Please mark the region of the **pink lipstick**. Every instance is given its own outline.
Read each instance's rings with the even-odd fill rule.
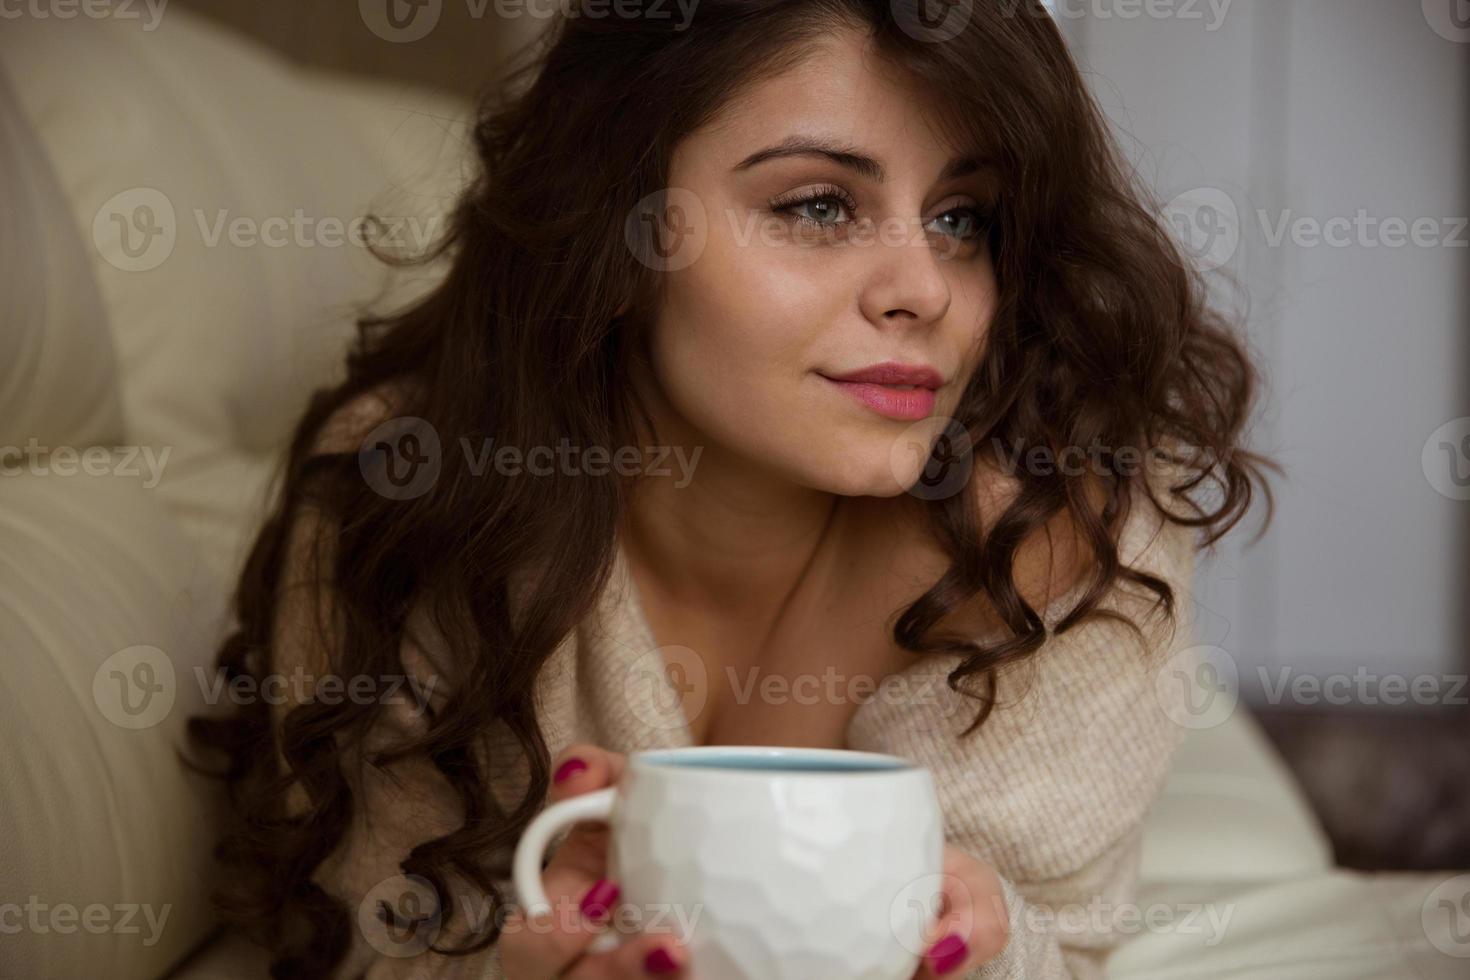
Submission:
[[[935,390],[944,384],[942,375],[930,366],[905,364],[890,361],[840,375],[821,375],[826,379],[880,415],[900,421],[918,421],[932,414],[936,398]]]

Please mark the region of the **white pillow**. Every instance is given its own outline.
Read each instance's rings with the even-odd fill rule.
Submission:
[[[388,218],[419,218],[421,229],[434,230],[434,209],[447,202],[468,145],[455,127],[465,122],[465,104],[417,90],[378,85],[355,97],[313,88],[312,78],[265,49],[182,9],[170,9],[151,32],[142,19],[30,17],[6,20],[0,51],[24,109],[48,151],[92,257],[121,364],[121,394],[131,442],[173,446],[171,468],[180,472],[202,456],[232,446],[259,453],[280,446],[311,390],[332,377],[353,329],[354,304],[375,294],[387,275],[383,265],[346,240],[346,229],[376,205]],[[422,177],[424,160],[444,162],[443,183],[420,195],[403,177]]]
[[[194,667],[208,670],[224,619],[224,591],[141,475],[126,476],[121,453],[93,458],[95,476],[77,463],[69,474],[52,459],[50,472],[0,476],[0,681],[0,744],[6,748],[0,771],[0,901],[10,906],[0,923],[0,974],[9,977],[108,977],[114,980],[152,980],[178,961],[216,925],[206,898],[211,851],[219,821],[220,786],[189,773],[173,756],[184,744],[184,720],[207,702]]]
[[[123,432],[115,353],[92,268],[91,254],[76,230],[72,211],[36,133],[20,109],[5,72],[0,70],[0,239],[0,421],[0,457],[25,458],[59,445],[75,447],[120,440]]]

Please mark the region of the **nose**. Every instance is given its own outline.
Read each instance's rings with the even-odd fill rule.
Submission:
[[[950,286],[944,274],[943,261],[925,235],[910,228],[905,235],[877,236],[869,247],[873,252],[860,295],[861,312],[870,322],[881,328],[892,326],[923,326],[939,321],[948,311],[952,298]]]

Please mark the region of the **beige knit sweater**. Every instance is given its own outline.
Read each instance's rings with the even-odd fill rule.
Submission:
[[[949,841],[992,865],[1002,878],[1012,937],[1000,957],[964,978],[1103,978],[1105,958],[1123,934],[1108,926],[1134,902],[1143,820],[1156,798],[1184,729],[1187,695],[1171,656],[1190,657],[1194,532],[1163,519],[1141,494],[1119,538],[1123,561],[1161,576],[1175,589],[1179,621],[1174,630],[1133,587],[1115,589],[1104,605],[1124,612],[1144,627],[1147,643],[1118,623],[1094,620],[1050,638],[1028,664],[1000,675],[1000,704],[981,730],[962,743],[951,734],[972,719],[975,703],[949,690],[943,680],[959,656],[928,656],[887,681],[923,696],[874,697],[859,707],[847,731],[847,748],[901,755],[933,770]],[[345,767],[358,798],[356,826],[346,841],[314,874],[318,883],[344,901],[357,924],[340,978],[501,978],[497,946],[471,957],[446,957],[393,938],[373,915],[383,898],[410,914],[443,899],[406,886],[399,863],[417,843],[448,832],[462,822],[458,804],[444,779],[427,760],[412,760],[381,770],[355,764]],[[556,651],[537,681],[544,738],[553,755],[572,742],[589,741],[623,753],[692,744],[672,690],[627,681],[655,645],[619,548],[613,574],[596,611]],[[276,663],[321,670],[325,654],[308,640],[311,610],[288,583],[276,629]],[[436,678],[431,704],[442,704],[454,662],[422,617],[414,616],[403,649],[405,667],[421,679]],[[502,804],[513,804],[526,776],[508,738],[490,735],[483,754]],[[409,704],[390,706],[370,745],[387,745],[400,735],[422,730],[426,719]],[[458,925],[433,934],[437,944],[457,943],[467,922],[489,915],[483,897],[456,896]],[[305,515],[294,524],[291,559],[297,585],[310,568],[303,545],[323,528]],[[1080,594],[1081,585],[1042,612],[1050,627]]]

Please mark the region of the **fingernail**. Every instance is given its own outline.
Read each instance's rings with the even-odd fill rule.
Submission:
[[[581,900],[580,909],[584,917],[596,920],[606,917],[620,892],[619,885],[607,879],[601,879],[592,886]]]
[[[657,947],[645,957],[644,968],[646,972],[657,975],[671,973],[677,971],[680,967],[665,947]]]
[[[552,780],[558,784],[574,773],[588,768],[587,763],[581,759],[573,757],[564,762],[556,771]]]
[[[944,974],[955,968],[965,960],[968,950],[966,941],[958,933],[950,933],[932,946],[925,955],[936,974]]]

